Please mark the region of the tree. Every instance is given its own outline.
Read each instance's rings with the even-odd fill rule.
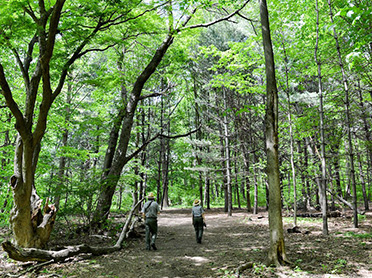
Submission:
[[[185,11],[186,17],[182,20],[185,15],[181,15],[180,20],[176,24],[174,8],[171,1],[167,3],[166,10],[168,18],[168,23],[167,32],[163,41],[157,48],[151,59],[146,66],[137,77],[129,94],[128,101],[125,108],[119,111],[123,116],[118,122],[120,126],[117,132],[121,131],[118,141],[112,140],[112,148],[108,150],[107,155],[109,158],[105,168],[105,172],[101,181],[102,185],[98,200],[97,206],[93,216],[93,226],[99,226],[107,219],[111,206],[113,196],[115,192],[116,186],[123,168],[126,164],[129,161],[147,145],[152,139],[133,153],[128,154],[128,146],[133,125],[134,116],[139,102],[143,99],[142,92],[146,83],[154,73],[166,54],[169,48],[173,43],[176,35],[186,30],[210,26],[220,22],[231,18],[244,8],[249,1],[245,1],[242,6],[231,13],[216,20],[206,23],[187,26],[192,17],[196,14],[197,8],[195,8],[190,11]]]
[[[53,103],[62,91],[70,67],[82,56],[95,51],[103,51],[112,46],[111,41],[101,37],[98,46],[94,44],[94,39],[98,33],[104,31],[113,26],[136,19],[148,11],[138,14],[132,14],[132,6],[127,3],[115,4],[97,0],[96,4],[102,4],[103,11],[97,10],[99,5],[95,6],[91,3],[82,7],[77,3],[72,3],[64,10],[66,0],[57,0],[53,5],[41,1],[29,3],[28,1],[8,1],[1,6],[1,20],[0,43],[8,55],[12,53],[17,64],[19,72],[23,78],[24,99],[19,100],[16,94],[16,86],[11,82],[9,77],[11,69],[3,55],[0,64],[0,80],[1,92],[4,97],[7,106],[16,120],[16,128],[19,134],[15,150],[14,174],[9,182],[13,192],[14,204],[11,214],[10,220],[15,240],[20,247],[44,247],[52,230],[56,214],[56,208],[47,201],[42,210],[42,202],[36,192],[35,178],[41,146],[41,142],[45,134],[47,126],[47,119]],[[28,39],[28,44],[22,43]],[[27,16],[19,16],[20,13]]]
[[[325,145],[324,122],[324,118],[323,95],[323,88],[321,66],[321,61],[318,56],[319,34],[319,16],[318,1],[316,1],[316,8],[317,18],[316,25],[317,23],[316,32],[316,42],[314,56],[318,69],[318,78],[319,104],[320,127],[321,161],[321,167],[322,177],[319,190],[320,190],[320,201],[322,209],[323,227],[323,235],[328,235],[328,231],[327,208],[327,195],[326,191],[327,185],[326,169],[325,150]]]
[[[339,41],[337,32],[334,25],[332,27],[333,31],[333,35],[335,40],[339,65],[341,69],[342,77],[342,81],[344,88],[345,98],[344,102],[345,106],[345,120],[347,135],[348,151],[350,162],[350,170],[351,180],[353,191],[353,200],[354,220],[353,218],[354,227],[357,228],[358,226],[357,191],[356,187],[354,155],[352,140],[351,121],[349,84],[344,67],[344,63],[343,63],[341,54]],[[331,23],[334,24],[332,6],[330,0],[328,0],[329,10],[329,14],[331,19]]]
[[[43,210],[45,214],[43,215],[41,207],[41,201],[36,192],[34,181],[34,177],[41,146],[41,141],[45,132],[48,113],[54,100],[61,91],[65,75],[61,79],[60,84],[53,93],[50,76],[50,64],[56,42],[56,35],[58,31],[58,25],[65,0],[56,1],[55,7],[46,7],[43,1],[39,1],[39,14],[36,14],[31,6],[22,6],[32,21],[26,21],[33,25],[34,36],[30,40],[23,62],[21,58],[22,53],[12,44],[11,28],[2,33],[2,44],[7,46],[14,54],[23,77],[27,97],[25,103],[24,113],[14,98],[13,91],[6,77],[6,73],[2,64],[0,64],[0,86],[7,105],[16,119],[16,128],[19,134],[17,141],[16,150],[14,175],[11,177],[10,184],[13,190],[14,204],[11,215],[11,224],[15,239],[18,245],[25,247],[42,247],[47,242],[54,223],[55,215],[55,207],[46,203]],[[38,41],[39,47],[39,55],[36,67],[32,67],[33,52]],[[42,81],[42,99],[39,110],[35,112],[38,92]],[[38,113],[35,127],[34,125],[34,113]],[[29,74],[33,69],[33,75]]]
[[[265,128],[267,160],[267,175],[269,187],[269,217],[270,239],[270,247],[268,255],[268,260],[269,264],[273,264],[278,266],[286,262],[286,255],[283,231],[282,215],[281,212],[282,207],[279,174],[278,143],[278,95],[275,74],[275,65],[270,32],[269,17],[266,0],[260,0],[260,13],[262,32],[263,44],[265,57],[266,79],[267,100],[266,109]]]

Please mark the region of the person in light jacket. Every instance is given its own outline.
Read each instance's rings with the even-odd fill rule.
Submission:
[[[201,200],[197,199],[193,202],[192,213],[192,222],[195,230],[196,238],[196,242],[200,244],[201,244],[203,234],[204,226],[206,227],[205,221],[205,217],[204,210],[200,203],[200,201]]]
[[[160,212],[159,206],[157,202],[155,202],[154,194],[151,192],[148,196],[148,200],[144,205],[143,209],[142,210],[142,214],[145,220],[145,234],[146,246],[146,250],[151,250],[151,246],[153,250],[157,250],[157,248],[155,244],[158,230],[157,217]]]

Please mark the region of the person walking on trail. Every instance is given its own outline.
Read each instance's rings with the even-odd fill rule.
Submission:
[[[144,206],[142,210],[142,214],[145,220],[145,234],[146,246],[146,250],[151,250],[151,248],[154,250],[158,250],[155,244],[157,236],[158,226],[157,221],[157,217],[160,212],[159,206],[157,202],[155,202],[154,194],[151,192],[148,196],[148,200],[144,205]]]
[[[192,222],[195,230],[196,238],[196,242],[200,244],[201,244],[203,234],[204,226],[206,227],[205,221],[205,217],[204,210],[200,203],[200,200],[196,199],[193,204],[192,211]]]

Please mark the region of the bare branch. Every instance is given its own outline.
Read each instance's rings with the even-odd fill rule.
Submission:
[[[125,158],[125,160],[126,162],[130,160],[136,156],[147,147],[147,145],[155,140],[159,137],[161,137],[171,139],[176,139],[178,138],[190,136],[192,134],[198,131],[201,127],[200,125],[198,128],[189,132],[185,134],[174,135],[172,136],[170,135],[158,134],[153,137],[143,144],[143,145],[130,155]]]
[[[255,26],[253,24],[254,22],[258,22],[258,20],[253,20],[243,15],[239,12],[238,14],[237,12],[237,15],[246,20],[249,21],[255,34],[256,36],[257,34],[257,32]]]
[[[202,24],[198,24],[181,28],[177,30],[177,32],[181,32],[181,31],[193,29],[197,28],[201,28],[201,27],[205,28],[213,25],[220,22],[228,20],[232,17],[238,14],[250,1],[251,0],[247,0],[238,10],[236,10],[228,15],[226,16],[210,22]]]
[[[77,59],[81,57],[90,52],[103,52],[110,48],[115,46],[117,44],[113,44],[106,46],[107,47],[101,49],[99,48],[92,48],[82,52],[78,55],[77,54]]]
[[[185,134],[175,135],[172,136],[170,135],[159,134],[159,136],[164,138],[171,139],[176,139],[178,138],[190,136],[192,134],[200,130],[201,126],[199,126],[199,127]]]
[[[163,6],[169,2],[167,0],[167,2],[160,4],[150,9],[148,9],[137,15],[132,17],[126,18],[125,19],[126,14],[121,14],[114,18],[111,17],[116,13],[111,14],[113,15],[109,17],[111,18],[100,23],[101,27],[100,31],[106,30],[113,26],[119,25],[125,23],[139,18],[150,12],[155,10],[162,6]],[[84,26],[87,28],[91,28],[93,27]]]
[[[118,240],[114,246],[118,248],[120,248],[122,247],[122,243],[126,236],[128,230],[129,224],[130,223],[135,210],[145,199],[146,198],[142,198],[142,199],[138,201],[136,205],[133,206],[129,214],[125,224],[120,235]]]
[[[129,161],[136,156],[146,148],[148,144],[149,144],[155,140],[161,135],[159,134],[156,135],[152,138],[147,141],[140,147],[135,151],[124,159],[125,161],[125,163]]]
[[[152,97],[162,96],[165,95],[166,92],[171,89],[175,87],[177,85],[173,84],[170,84],[169,86],[162,91],[157,93],[154,93],[146,95],[139,97],[139,101]]]
[[[238,11],[237,15],[248,21],[253,22],[258,22],[258,20],[254,20],[247,17],[239,12]]]

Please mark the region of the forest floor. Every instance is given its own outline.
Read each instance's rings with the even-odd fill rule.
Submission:
[[[190,210],[172,209],[162,211],[159,217],[159,227],[157,243],[158,251],[145,251],[144,238],[129,239],[121,251],[97,257],[83,257],[75,258],[63,263],[55,263],[36,268],[34,263],[21,263],[10,260],[4,252],[0,249],[0,277],[60,277],[93,278],[97,277],[150,278],[218,278],[227,278],[238,277],[235,272],[239,266],[250,262],[254,263],[252,267],[242,272],[239,277],[333,277],[372,277],[372,212],[367,213],[360,222],[360,227],[354,230],[351,218],[345,217],[329,218],[329,236],[322,236],[322,221],[318,218],[298,218],[298,225],[302,233],[288,233],[287,229],[292,227],[292,219],[284,217],[286,256],[294,264],[290,267],[273,268],[265,266],[269,242],[268,213],[263,211],[254,215],[243,210],[235,210],[230,218],[221,209],[214,209],[206,212],[207,227],[205,231],[202,244],[197,244],[191,223]],[[76,244],[86,241],[93,245],[94,239],[82,236],[71,240],[58,233],[52,238],[51,243]],[[102,242],[98,244],[111,244],[117,239],[113,238],[108,242]],[[124,222],[124,218],[114,218],[118,221]]]

